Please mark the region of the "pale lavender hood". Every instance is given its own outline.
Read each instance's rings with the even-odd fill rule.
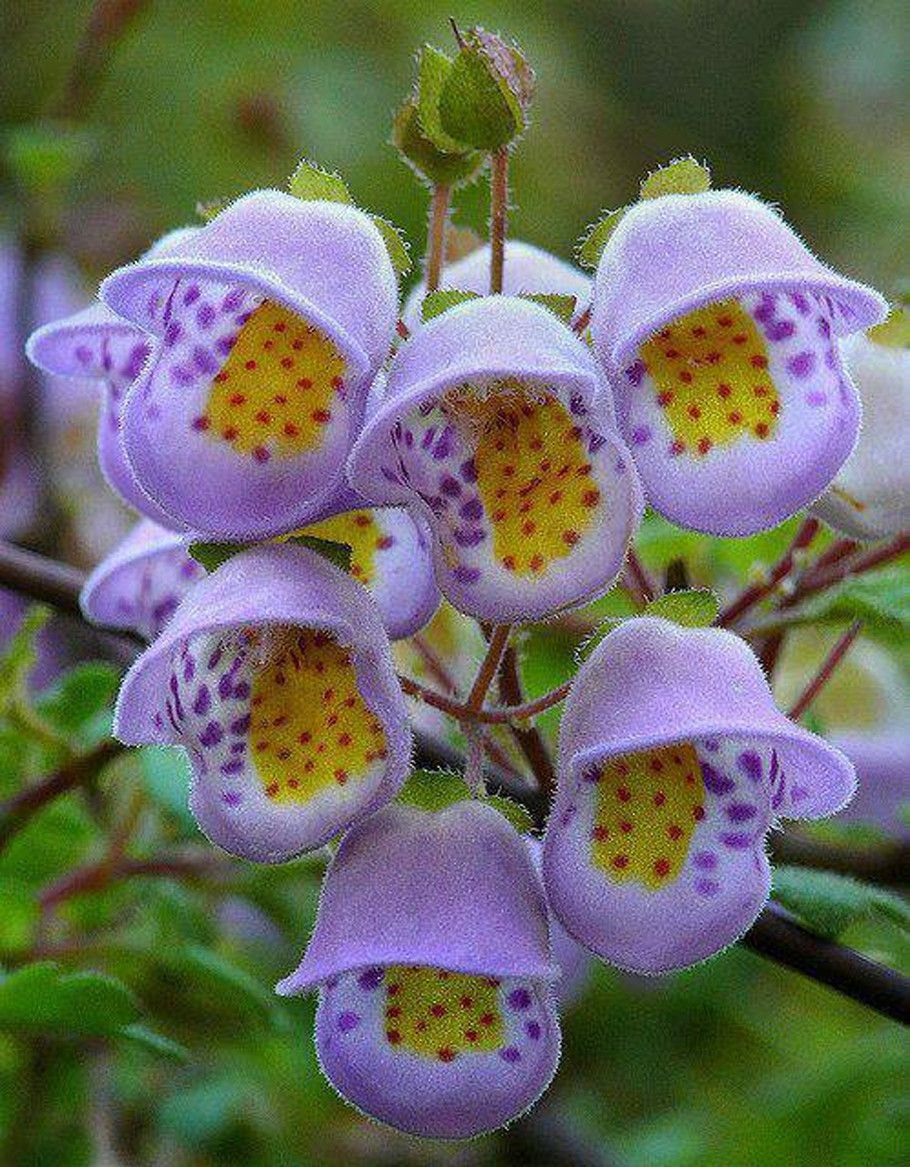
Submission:
[[[840,275],[816,258],[774,209],[748,194],[733,190],[714,190],[695,195],[668,195],[640,202],[628,210],[607,242],[597,270],[591,328],[597,349],[611,376],[633,362],[642,343],[669,321],[710,303],[757,290],[811,292],[830,298],[835,309],[832,324],[836,334],[847,334],[875,324],[886,312],[886,301],[873,289]]]
[[[460,802],[433,814],[408,805],[391,805],[352,829],[344,837],[325,879],[315,929],[299,968],[275,987],[282,996],[307,992],[339,973],[377,965],[415,964],[479,975],[525,977],[553,981],[560,975],[548,952],[546,909],[542,889],[520,836],[496,810],[476,802]]]

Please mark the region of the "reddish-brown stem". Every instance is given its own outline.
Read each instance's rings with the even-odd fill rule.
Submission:
[[[39,905],[44,914],[50,913],[61,903],[76,896],[101,890],[115,883],[137,876],[188,879],[202,879],[221,870],[229,870],[217,854],[207,853],[198,856],[190,855],[165,856],[155,859],[113,858],[108,856],[101,860],[70,871],[43,889],[39,896]]]
[[[817,519],[810,517],[804,520],[783,556],[771,569],[766,580],[748,587],[719,614],[716,622],[724,628],[733,625],[747,612],[773,592],[781,582],[792,570],[798,553],[807,548],[817,535],[821,524]]]
[[[647,570],[641,562],[634,548],[630,546],[627,552],[626,562],[624,572],[624,582],[631,594],[638,607],[642,607],[656,597],[658,593],[658,587]]]
[[[25,827],[32,817],[51,801],[92,780],[107,763],[124,751],[124,747],[114,740],[105,740],[88,753],[73,758],[54,773],[21,789],[0,805],[0,852],[6,847],[15,835]]]
[[[410,330],[403,320],[399,319],[396,325],[396,331],[398,336],[403,340],[408,340],[411,334]]]
[[[434,187],[430,205],[428,235],[428,246],[425,279],[427,294],[439,288],[445,253],[446,230],[451,190],[448,185],[440,184]]]
[[[508,147],[502,147],[491,154],[490,196],[491,200],[490,229],[490,294],[502,293],[504,272],[504,251],[506,235],[508,200]]]
[[[797,720],[805,712],[831,677],[859,634],[862,628],[862,621],[856,621],[841,636],[821,664],[813,677],[789,711],[790,719]]]
[[[568,681],[539,697],[525,703],[494,708],[471,709],[468,705],[423,685],[412,678],[399,674],[398,679],[402,689],[406,693],[445,713],[460,722],[477,722],[491,725],[506,724],[528,720],[565,699],[573,682]]]
[[[810,567],[813,572],[829,567],[856,553],[862,545],[850,539],[843,539],[834,542]]]
[[[585,331],[590,323],[592,312],[592,305],[588,305],[572,324],[572,330],[578,335],[582,335]]]
[[[814,568],[807,572],[793,596],[789,597],[784,606],[791,607],[807,596],[840,582],[847,577],[860,574],[898,558],[910,549],[910,532],[902,532],[891,541],[855,558],[841,559],[825,570],[818,571]]]
[[[542,735],[535,725],[518,725],[512,722],[510,728],[514,739],[536,779],[541,796],[548,802],[555,787],[556,776],[552,758]],[[536,702],[523,703],[522,688],[518,665],[518,655],[514,647],[510,646],[505,652],[500,668],[499,682],[500,698],[514,708],[527,709],[529,705],[539,705],[540,699]],[[547,708],[556,702],[550,701],[541,708]],[[529,718],[534,713],[525,713]]]
[[[475,715],[482,709],[485,698],[507,646],[511,630],[511,624],[495,625],[490,638],[486,653],[466,702],[466,709]]]

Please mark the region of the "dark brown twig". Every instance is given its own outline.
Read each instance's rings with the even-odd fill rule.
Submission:
[[[856,621],[841,636],[823,661],[814,675],[787,714],[791,719],[796,720],[805,712],[831,677],[859,634],[862,628],[862,621]]]

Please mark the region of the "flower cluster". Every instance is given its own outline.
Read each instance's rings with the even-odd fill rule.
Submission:
[[[678,969],[715,954],[747,931],[770,895],[765,839],[780,818],[827,816],[850,799],[854,771],[844,754],[779,713],[755,654],[733,633],[643,614],[617,624],[576,674],[562,717],[555,797],[542,841],[526,838],[482,795],[430,808],[400,797],[410,771],[413,735],[390,645],[427,625],[442,599],[483,624],[492,646],[461,721],[479,713],[511,625],[548,618],[604,594],[617,580],[647,504],[685,528],[730,536],[765,530],[814,502],[830,511],[849,496],[859,534],[889,531],[906,516],[902,468],[855,450],[861,407],[849,368],[870,400],[897,376],[859,333],[881,319],[881,297],[821,264],[772,208],[736,190],[653,190],[623,214],[606,238],[594,278],[528,245],[499,238],[444,270],[441,290],[424,282],[402,308],[386,235],[319,172],[316,196],[258,190],[225,207],[204,226],[175,232],[103,281],[99,303],[34,333],[28,353],[44,370],[103,384],[98,457],[112,488],[142,516],[132,535],[93,572],[82,598],[89,619],[136,633],[150,643],[123,681],[114,730],[120,741],[183,746],[192,762],[191,811],[217,846],[256,863],[279,863],[335,843],[313,933],[299,968],[277,987],[283,995],[319,991],[316,1038],[321,1067],[340,1093],[363,1112],[414,1134],[456,1139],[497,1127],[525,1110],[549,1084],[560,1054],[557,998],[564,1004],[590,954],[640,974]]]

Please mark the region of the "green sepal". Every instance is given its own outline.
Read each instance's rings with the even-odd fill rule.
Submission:
[[[690,589],[668,592],[649,602],[640,614],[646,616],[662,617],[685,627],[706,627],[712,625],[716,619],[719,611],[719,598],[711,589]]]
[[[418,123],[422,133],[439,152],[460,155],[471,148],[445,132],[440,117],[440,100],[443,89],[451,72],[453,62],[447,55],[430,45],[424,45],[418,59],[417,104]]]
[[[285,542],[305,547],[315,552],[346,573],[350,573],[352,561],[352,547],[348,544],[342,542],[327,540],[313,536],[302,534],[290,536]]]
[[[470,788],[462,776],[454,771],[417,769],[411,773],[397,797],[397,801],[427,811],[437,811],[461,801],[479,801],[497,810],[520,834],[529,831],[533,825],[531,817],[522,805],[503,795],[482,795],[474,799]]]
[[[883,322],[870,328],[866,334],[869,340],[879,345],[894,348],[910,348],[910,309],[899,307],[891,310]]]
[[[458,305],[481,297],[475,292],[456,289],[437,289],[425,296],[421,304],[421,319],[425,323]]]
[[[854,923],[871,916],[883,917],[905,930],[910,929],[910,911],[900,897],[853,878],[827,871],[790,866],[775,867],[773,879],[773,898],[788,910],[799,916],[811,930],[826,938],[835,939]]]
[[[584,268],[593,269],[597,267],[606,244],[621,220],[630,208],[625,206],[616,210],[608,212],[594,224],[590,227],[575,251],[579,262]]]
[[[640,192],[640,200],[648,200],[671,194],[699,194],[711,189],[711,177],[709,169],[690,156],[685,156],[673,160],[665,166],[652,171],[641,183]]]
[[[424,131],[421,125],[417,98],[412,97],[401,106],[394,118],[391,142],[404,161],[416,172],[419,177],[432,185],[456,188],[469,182],[478,175],[485,162],[485,155],[477,151],[447,152],[440,150]]]
[[[193,542],[187,549],[190,556],[203,566],[207,572],[212,572],[235,555],[260,544],[252,543]],[[347,544],[322,539],[309,535],[299,534],[288,537],[281,541],[306,547],[321,555],[335,566],[349,573],[351,564],[352,548]]]
[[[443,82],[438,105],[442,130],[464,146],[488,152],[506,147],[524,131],[534,77],[522,55],[515,49],[480,29],[472,29],[467,35]]]
[[[64,972],[53,962],[37,962],[20,967],[0,981],[0,1028],[68,1036],[112,1036],[139,1018],[139,1006],[131,991],[122,982],[104,974],[86,971]]]
[[[330,172],[303,158],[298,165],[288,181],[288,189],[291,194],[305,201],[316,200],[352,204],[353,201],[346,183],[336,172]]]
[[[577,299],[574,295],[550,293],[520,293],[518,297],[540,305],[556,316],[566,324],[571,324],[577,305]]]
[[[409,251],[409,245],[402,231],[388,220],[378,215],[372,215],[371,219],[383,238],[394,270],[399,278],[405,275],[410,271],[412,264]]]

